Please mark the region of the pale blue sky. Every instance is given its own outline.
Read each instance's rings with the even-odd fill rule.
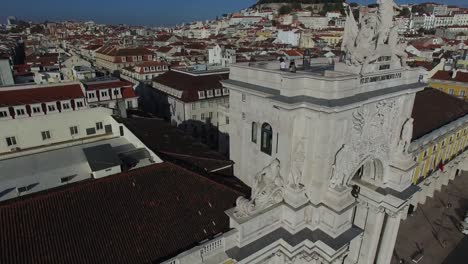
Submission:
[[[6,17],[12,15],[16,16],[21,19],[34,21],[55,20],[93,20],[99,23],[117,24],[122,23],[136,25],[171,25],[198,20],[212,19],[224,13],[233,12],[251,6],[256,0],[75,0],[71,1],[67,0],[2,0],[0,7],[0,17],[1,23],[5,23]],[[449,4],[468,5],[468,0],[448,0],[446,1],[435,1]],[[374,3],[376,0],[359,0],[358,2],[367,4]],[[422,2],[424,1],[418,0],[415,2]],[[399,3],[408,1],[398,1]]]

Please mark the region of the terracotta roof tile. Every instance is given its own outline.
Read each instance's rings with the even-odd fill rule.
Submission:
[[[159,83],[177,90],[183,91],[181,99],[186,102],[197,101],[198,99],[198,91],[206,90],[210,90],[222,88],[220,81],[228,79],[229,75],[228,73],[216,74],[197,76],[187,74],[174,71],[169,71],[154,78],[153,81]]]
[[[8,106],[25,105],[39,103],[53,102],[63,100],[68,100],[80,98],[85,98],[80,84],[69,84],[67,85],[49,86],[43,87],[43,86],[27,88],[28,89],[16,89],[14,88],[10,90],[6,88],[0,90],[0,106]]]
[[[430,88],[426,88],[426,89],[417,93],[415,99],[412,115],[414,119],[413,136],[413,140],[417,139],[435,130],[468,114],[468,103],[463,100],[438,90]]]
[[[5,202],[0,203],[0,263],[141,263],[160,262],[196,245],[202,241],[229,230],[229,219],[223,212],[234,206],[236,198],[242,194],[170,163],[162,163],[97,180],[90,180]]]

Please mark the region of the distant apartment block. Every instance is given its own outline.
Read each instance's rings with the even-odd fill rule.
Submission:
[[[119,108],[119,102],[127,109],[138,108],[138,98],[133,89],[133,84],[129,82],[125,81],[120,81],[119,79],[109,78],[102,78],[100,79],[96,79],[85,81],[83,83],[86,94],[86,99],[88,104],[92,106],[101,106],[114,109]]]
[[[139,48],[122,48],[114,46],[105,46],[96,51],[96,66],[103,68],[112,72],[115,71],[119,71],[124,68],[134,66],[140,63],[149,61],[153,61],[153,52],[145,48],[137,47]]]

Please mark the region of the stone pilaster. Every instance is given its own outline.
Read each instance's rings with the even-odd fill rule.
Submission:
[[[399,227],[400,226],[401,218],[400,213],[388,213],[387,216],[387,220],[383,232],[384,232],[380,243],[380,247],[376,262],[376,264],[390,264],[395,245]]]
[[[358,264],[374,264],[378,246],[379,245],[380,235],[385,215],[384,209],[383,208],[371,206],[368,211],[365,229],[364,232],[363,241],[360,250]]]

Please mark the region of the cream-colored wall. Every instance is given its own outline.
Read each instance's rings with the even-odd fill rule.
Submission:
[[[83,109],[83,110],[49,114],[40,116],[28,117],[17,119],[1,120],[0,123],[0,153],[7,153],[12,150],[7,146],[6,137],[16,136],[17,148],[25,149],[54,144],[66,141],[75,140],[90,137],[86,135],[86,129],[96,127],[96,122],[103,122],[103,126],[107,125],[111,123],[111,110],[102,108]],[[42,131],[50,131],[51,139],[44,141],[41,134]],[[78,135],[72,137],[70,133],[70,127],[78,126]],[[105,134],[104,129],[95,132],[97,133],[91,136]]]

